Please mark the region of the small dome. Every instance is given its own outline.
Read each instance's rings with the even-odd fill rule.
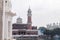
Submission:
[[[18,17],[17,20],[17,24],[22,24],[22,18]]]

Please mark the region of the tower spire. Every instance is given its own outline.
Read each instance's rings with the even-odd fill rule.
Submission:
[[[30,9],[30,5],[29,3],[29,7]]]

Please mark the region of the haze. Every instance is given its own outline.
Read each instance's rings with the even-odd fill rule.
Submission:
[[[23,19],[23,23],[27,23],[27,11],[29,7],[29,5],[32,11],[32,23],[34,26],[38,26],[38,27],[42,26],[46,26],[46,24],[54,23],[55,21],[55,23],[60,22],[60,0],[11,0],[12,2],[12,10],[14,13],[15,11],[17,15],[13,18],[13,23],[15,23],[17,18],[20,17]]]

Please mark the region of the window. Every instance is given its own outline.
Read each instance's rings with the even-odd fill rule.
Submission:
[[[16,33],[13,33],[13,35],[16,35]]]
[[[18,32],[19,35],[22,33]]]

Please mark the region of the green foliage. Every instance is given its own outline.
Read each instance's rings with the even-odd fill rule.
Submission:
[[[60,35],[60,28],[57,28],[53,30],[54,34],[57,35],[55,34]]]
[[[60,35],[60,28],[58,28],[51,30],[47,30],[46,28],[46,32],[45,30],[44,34],[53,36],[56,35]]]
[[[43,34],[51,37],[51,40],[53,40],[53,37],[56,35],[60,35],[60,28],[56,28],[52,30],[48,30],[48,29],[44,27],[41,27],[37,30],[40,30]]]

